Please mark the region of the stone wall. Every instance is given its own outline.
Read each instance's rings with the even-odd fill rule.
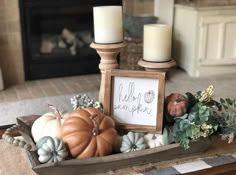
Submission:
[[[24,82],[23,56],[22,55],[22,46],[20,28],[19,11],[18,0],[0,0],[0,66],[2,70],[4,85],[6,87],[8,87],[12,85]]]
[[[154,13],[154,0],[123,0],[123,3],[124,13],[128,15],[138,16],[147,15],[153,15]]]

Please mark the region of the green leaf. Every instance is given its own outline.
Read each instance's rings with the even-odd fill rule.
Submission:
[[[211,130],[210,128],[209,131],[209,135],[211,135],[217,131],[218,129],[218,125],[214,125]]]
[[[181,119],[179,123],[179,130],[183,131],[184,130],[188,127],[189,124],[190,126],[190,121],[187,119]]]
[[[199,138],[200,136],[200,127],[195,125],[192,125],[191,128],[192,132],[192,136],[196,138]]]
[[[218,125],[214,125],[213,128],[216,132],[218,129]]]
[[[200,123],[204,123],[204,122],[208,121],[208,116],[210,115],[206,113],[204,114],[199,114]]]
[[[188,118],[188,114],[187,113],[185,114],[180,117],[177,118],[184,119]]]
[[[176,134],[176,138],[178,142],[179,142],[187,137],[185,131],[177,131]]]
[[[199,103],[197,103],[191,108],[190,113],[193,112],[198,112],[199,110]]]
[[[190,142],[191,141],[187,138],[186,138],[182,140],[181,139],[180,146],[181,146],[186,150],[190,148],[189,144]]]
[[[222,98],[220,98],[220,103],[225,104],[225,100]]]
[[[197,94],[197,96],[201,96],[201,92],[203,91],[199,91],[195,94]]]
[[[187,98],[188,104],[187,110],[188,108],[188,110],[194,106],[197,102],[197,100],[193,94],[189,92],[188,92],[186,93],[185,93]]]
[[[233,100],[232,100],[229,98],[224,99],[226,100],[227,104],[232,105],[233,104]]]
[[[191,112],[192,113],[189,113],[188,118],[191,122],[195,122],[193,121],[197,120],[198,116],[198,112]]]
[[[233,101],[233,107],[236,107],[236,97]]]
[[[220,101],[221,105],[222,105],[226,108],[231,107],[235,108],[236,106],[236,98],[234,99],[228,98],[222,99],[224,98],[220,98]]]
[[[189,144],[191,139],[196,139],[200,138],[203,132],[207,134],[206,136],[213,134],[218,128],[218,124],[212,114],[213,114],[213,109],[200,102],[197,102],[190,110],[188,115],[187,118],[176,118],[173,127],[173,131],[175,138],[176,142],[180,143],[180,145],[185,148],[183,149],[187,149],[189,148]],[[204,123],[208,125],[211,124],[212,126],[211,130],[209,127],[208,132],[206,129],[202,130],[200,126]]]
[[[213,113],[212,109],[206,106],[201,104],[200,106],[199,104],[199,121],[200,119],[199,123],[201,124],[207,121],[208,121],[209,118]]]
[[[233,132],[234,132],[235,136],[236,134],[236,128],[226,127],[227,128],[223,128],[220,130],[221,134],[229,134]]]

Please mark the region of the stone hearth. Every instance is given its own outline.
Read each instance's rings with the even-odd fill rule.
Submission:
[[[3,79],[5,88],[6,87],[8,87],[14,84],[16,84],[24,82],[24,76],[23,61],[22,50],[21,37],[20,22],[19,11],[18,0],[0,0],[0,66],[2,70]]]
[[[4,86],[6,88],[16,84],[20,84],[25,81],[24,60],[23,56],[22,37],[22,33],[20,25],[20,11],[19,0],[0,0],[0,67],[2,71]],[[119,0],[110,1],[106,0],[98,1],[102,6],[101,2],[102,3],[108,3],[105,5],[111,4],[111,6],[113,2],[118,2]],[[96,4],[97,0],[93,2]],[[42,0],[42,2],[47,2],[43,0]],[[35,1],[37,3],[41,3],[36,1]],[[93,1],[88,1],[89,3]]]

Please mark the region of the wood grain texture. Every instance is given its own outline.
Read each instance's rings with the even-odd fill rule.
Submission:
[[[116,154],[109,156],[97,158],[77,160],[67,160],[60,163],[54,164],[39,165],[39,162],[37,162],[37,157],[36,152],[28,152],[29,156],[28,157],[35,172],[38,172],[39,175],[48,175],[46,174],[54,175],[67,174],[70,172],[71,175],[78,173],[85,174],[94,174],[102,172],[106,173],[108,171],[112,174],[118,174],[115,172],[124,172],[124,174],[133,174],[134,172],[133,168],[129,167],[133,164],[132,159],[133,157],[135,162],[137,171],[152,169],[156,167],[158,169],[162,167],[167,167],[177,163],[185,162],[202,158],[202,159],[218,155],[230,154],[234,154],[236,150],[236,141],[230,144],[217,138],[215,141],[214,137],[211,142],[206,141],[200,142],[195,146],[191,144],[191,150],[185,151],[181,148],[176,149],[176,145],[174,144],[154,149],[145,150],[134,153],[134,155],[126,154],[121,154],[120,158],[120,154]],[[195,174],[218,174],[227,175],[236,174],[236,163],[230,163],[232,164],[223,165],[218,167],[214,167],[206,170],[197,171]],[[116,164],[117,160],[122,159],[128,159],[121,164],[117,163]],[[141,159],[134,158],[134,157],[138,155]],[[109,161],[110,165],[108,166],[105,164]],[[113,168],[114,172],[109,170],[113,167],[117,168]],[[78,169],[78,165],[83,169]],[[27,126],[29,124],[26,119]],[[195,175],[190,173],[189,173],[189,175]],[[162,152],[160,154],[157,152]]]
[[[170,69],[176,66],[176,61],[173,59],[169,60],[171,61],[163,62],[154,62],[146,61],[142,59],[140,59],[138,63],[138,65],[144,68],[145,68],[146,71],[164,72],[166,72]]]
[[[28,151],[28,156],[34,171],[40,175],[63,175],[68,173],[68,172],[72,175],[77,175],[79,170],[79,174],[89,174],[102,173],[110,170],[114,170],[119,169],[153,163],[169,160],[176,158],[198,154],[207,150],[211,146],[215,139],[214,137],[208,138],[190,143],[191,149],[185,150],[178,145],[180,144],[172,144],[144,150],[134,152],[126,153],[121,153],[113,154],[108,156],[88,158],[79,160],[73,159],[55,163],[43,164],[39,164],[36,151]],[[17,120],[19,124],[23,125],[24,131],[30,130],[32,122],[37,119],[38,116],[28,116],[25,118],[21,117]],[[91,170],[95,170],[92,173]]]
[[[113,107],[113,103],[112,98],[113,100],[114,88],[113,90],[114,84],[114,78],[118,76],[121,77],[147,78],[147,79],[151,78],[152,79],[159,79],[158,84],[156,89],[158,89],[158,99],[157,108],[158,110],[156,116],[157,118],[156,123],[157,121],[156,126],[152,127],[152,126],[139,125],[120,123],[116,122],[117,128],[119,130],[125,130],[130,131],[130,130],[134,131],[151,132],[162,133],[163,123],[164,104],[165,92],[165,79],[166,73],[164,72],[157,72],[153,71],[151,72],[147,71],[143,71],[125,70],[114,69],[109,71],[107,77],[107,81],[105,95],[105,101],[104,105],[105,113],[110,116],[113,117],[113,113],[112,109]]]
[[[105,98],[105,92],[107,81],[107,77],[109,70],[119,68],[119,65],[117,61],[117,57],[121,49],[127,45],[125,42],[121,42],[123,43],[111,44],[101,44],[91,43],[90,47],[95,49],[99,55],[101,59],[100,61],[99,68],[101,72],[101,79],[99,95],[99,100],[104,106]]]
[[[169,160],[176,158],[180,158],[186,156],[194,155],[198,154],[207,150],[211,144],[211,140],[207,139],[202,140],[191,144],[191,149],[185,150],[179,147],[179,144],[173,144],[145,150],[128,153],[122,153],[114,154],[109,156],[101,157],[90,158],[78,160],[73,159],[57,163],[43,164],[39,165],[35,162],[30,162],[34,165],[37,165],[33,167],[33,170],[40,175],[62,175],[68,173],[71,175],[77,175],[79,170],[79,174],[93,174],[100,173],[112,170],[120,169],[129,167],[136,166],[164,161]],[[31,158],[35,156],[34,152],[30,152],[29,156],[31,161],[35,160],[35,158]]]
[[[2,139],[2,135],[3,135],[6,129],[5,127],[5,129],[3,128],[1,129],[0,130],[0,139]]]
[[[36,145],[33,138],[31,134],[31,126],[33,125],[34,121],[40,117],[39,115],[28,115],[30,116],[18,117],[17,119],[17,123],[20,127],[19,128],[19,132],[26,142],[31,145],[31,151],[35,151],[36,149]]]

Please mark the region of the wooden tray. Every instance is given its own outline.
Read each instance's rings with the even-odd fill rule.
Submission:
[[[88,158],[79,160],[73,159],[55,163],[41,164],[39,163],[38,158],[36,151],[27,151],[28,156],[32,166],[32,169],[39,175],[63,175],[68,174],[72,175],[85,174],[92,174],[101,173],[113,170],[152,163],[157,163],[163,161],[184,157],[186,157],[202,153],[206,151],[212,144],[214,138],[206,138],[191,143],[190,145],[191,149],[185,150],[177,144],[172,144],[144,150],[128,153],[120,153],[102,157]],[[30,128],[33,122],[38,116],[28,116],[26,117],[21,117],[17,118],[17,122],[20,126],[20,132],[27,142],[31,143],[32,139],[30,135]]]

